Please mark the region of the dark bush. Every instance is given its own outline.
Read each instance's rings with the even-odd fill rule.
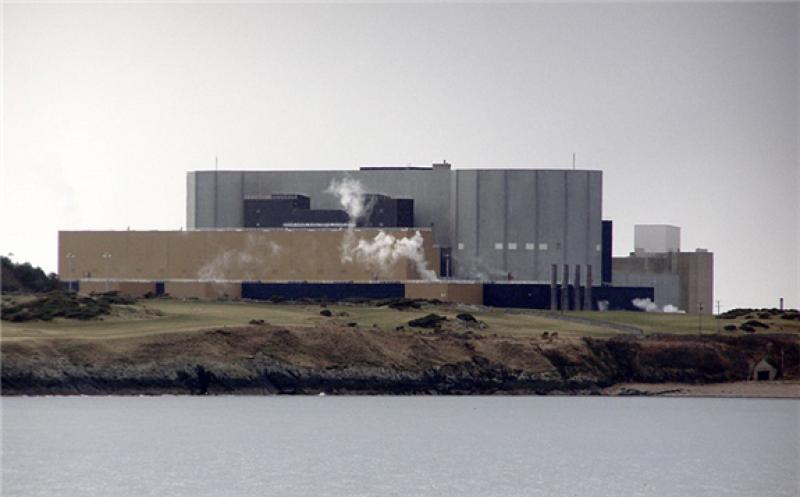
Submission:
[[[456,316],[457,320],[463,321],[469,323],[475,323],[478,321],[477,320],[472,314],[468,313],[461,313]]]
[[[443,316],[431,313],[419,318],[415,319],[409,321],[408,324],[413,327],[430,328],[436,328],[440,326],[441,322],[448,320],[445,316]]]
[[[28,263],[16,264],[7,257],[0,255],[0,260],[2,267],[2,292],[20,292],[37,293],[65,289],[65,285],[60,281],[55,273],[46,274],[40,267],[35,267]]]
[[[722,328],[726,331],[730,331],[732,332],[737,330],[737,327],[734,325],[727,325]]]
[[[327,309],[322,309],[319,314],[322,316],[329,317],[331,317],[333,314],[331,310]]]
[[[745,322],[744,322],[742,326],[756,327],[761,328],[769,328],[769,325],[766,324],[756,320],[749,320]]]
[[[59,292],[51,292],[46,295],[25,303],[3,306],[1,319],[14,322],[22,322],[34,320],[48,321],[58,317],[69,319],[84,320],[94,319],[111,312],[111,304],[106,296],[88,297],[77,297],[76,295]]]

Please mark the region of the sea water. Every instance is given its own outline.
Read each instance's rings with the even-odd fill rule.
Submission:
[[[144,497],[185,496],[645,496],[792,496],[798,496],[800,402],[794,400],[675,398],[542,397],[38,397],[2,399],[2,496]]]

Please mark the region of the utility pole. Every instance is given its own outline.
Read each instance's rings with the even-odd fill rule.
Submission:
[[[720,330],[719,331],[720,321],[720,300],[716,300],[716,302],[717,312],[715,317],[716,327],[716,333],[719,334]]]
[[[699,301],[698,301],[697,305],[698,309],[698,334],[701,335],[702,333],[702,321],[703,303]]]

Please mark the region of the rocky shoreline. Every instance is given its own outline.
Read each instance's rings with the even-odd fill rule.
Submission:
[[[308,394],[469,395],[516,394],[607,395],[632,394],[651,395],[646,389],[614,391],[612,387],[626,383],[702,385],[745,381],[753,364],[765,356],[783,358],[782,379],[800,378],[800,343],[796,337],[784,335],[702,336],[672,335],[602,339],[549,339],[435,331],[424,332],[384,331],[346,327],[292,328],[257,325],[237,328],[223,328],[187,333],[167,333],[143,337],[96,340],[60,339],[15,340],[2,344],[2,395],[9,395]]]

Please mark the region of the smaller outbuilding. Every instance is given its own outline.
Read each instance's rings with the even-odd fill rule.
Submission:
[[[778,376],[779,368],[770,361],[768,357],[765,357],[756,363],[752,370],[751,379],[754,381],[772,381]]]

